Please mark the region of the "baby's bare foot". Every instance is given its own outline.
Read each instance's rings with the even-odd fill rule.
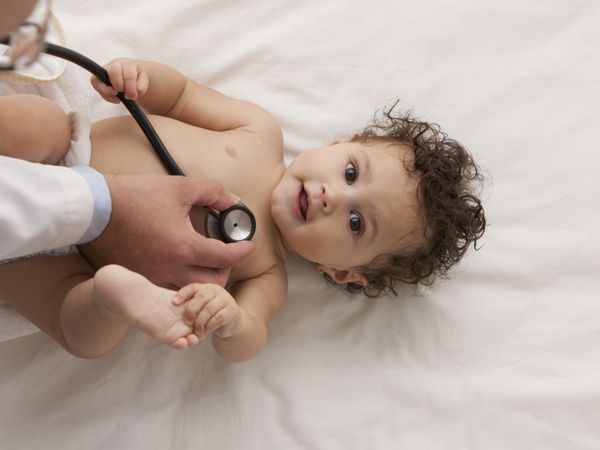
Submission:
[[[94,291],[92,295],[92,300],[99,311],[109,315],[115,315],[122,318],[132,325],[153,337],[174,347],[180,349],[195,345],[200,341],[193,331],[192,326],[186,325],[183,320],[184,306],[174,306],[171,301],[176,292],[156,286],[144,277],[121,266],[115,265],[108,265],[97,271],[94,280]]]

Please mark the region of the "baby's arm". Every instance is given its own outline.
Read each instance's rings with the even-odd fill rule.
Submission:
[[[172,67],[156,62],[122,58],[113,61],[105,66],[114,89],[108,87],[96,78],[92,78],[92,85],[106,100],[117,103],[116,91],[124,92],[126,97],[138,101],[141,106],[151,114],[161,115],[204,128],[216,131],[227,131],[247,127],[257,130],[279,128],[272,116],[265,110],[250,102],[229,97],[213,89],[190,80]]]
[[[201,339],[208,333],[213,331],[213,344],[217,352],[225,359],[236,362],[249,359],[256,355],[266,343],[268,322],[279,312],[285,300],[287,289],[287,278],[282,265],[278,265],[268,272],[258,277],[236,283],[231,294],[218,285],[194,283],[180,290],[173,301],[177,305],[187,302],[183,320],[189,325],[193,325],[195,334]]]

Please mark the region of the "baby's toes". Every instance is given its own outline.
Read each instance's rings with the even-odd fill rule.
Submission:
[[[197,345],[200,342],[201,338],[199,338],[196,334],[192,333],[186,337],[188,347],[192,347]]]
[[[196,346],[201,340],[195,334],[191,333],[186,336],[180,337],[170,344],[170,345],[176,349],[185,349]]]
[[[199,341],[204,339],[206,335],[206,330],[204,326],[200,324],[195,324],[194,327],[194,335]]]
[[[186,337],[180,337],[170,344],[173,348],[178,349],[185,349],[189,346],[188,341]]]
[[[170,326],[165,332],[163,341],[169,345],[176,348],[188,348],[188,342],[187,337],[191,334],[193,334],[193,328],[185,323],[180,319],[179,319]]]

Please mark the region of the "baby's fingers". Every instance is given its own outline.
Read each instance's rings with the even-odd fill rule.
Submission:
[[[137,77],[136,83],[136,87],[137,93],[138,98],[144,95],[145,94],[147,90],[149,85],[149,81],[147,73],[144,71],[140,71]]]
[[[230,323],[233,318],[233,308],[230,306],[225,306],[219,310],[215,313],[212,316],[207,322],[205,326],[207,333],[216,329],[222,326],[222,325]]]
[[[123,68],[122,64],[118,61],[112,61],[104,67],[107,72],[110,82],[112,86],[115,90],[119,92],[123,92],[124,90]]]
[[[227,307],[223,304],[217,299],[205,303],[195,318],[194,324],[193,325],[195,334],[202,338],[210,331],[207,326],[216,314],[217,316],[220,311]]]
[[[192,298],[198,291],[198,283],[192,283],[185,286],[178,291],[172,299],[173,305],[177,306],[181,305]]]
[[[195,297],[190,300],[186,304],[184,313],[183,314],[183,320],[186,325],[193,326],[200,312],[203,308],[207,301],[199,297]]]
[[[122,71],[123,87],[122,91],[124,92],[126,98],[133,100],[137,99],[137,91],[136,87],[138,74],[135,66],[128,65],[123,67],[122,66]]]
[[[112,103],[118,103],[121,101],[117,97],[117,91],[112,87],[107,85],[93,75],[90,80],[90,81],[94,89],[106,100]]]

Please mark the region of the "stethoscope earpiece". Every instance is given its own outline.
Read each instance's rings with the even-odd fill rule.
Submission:
[[[245,240],[251,240],[256,230],[256,221],[254,216],[250,209],[243,204],[239,203],[221,212],[209,207],[205,226],[207,235],[211,238],[218,239],[227,243],[237,242]]]

